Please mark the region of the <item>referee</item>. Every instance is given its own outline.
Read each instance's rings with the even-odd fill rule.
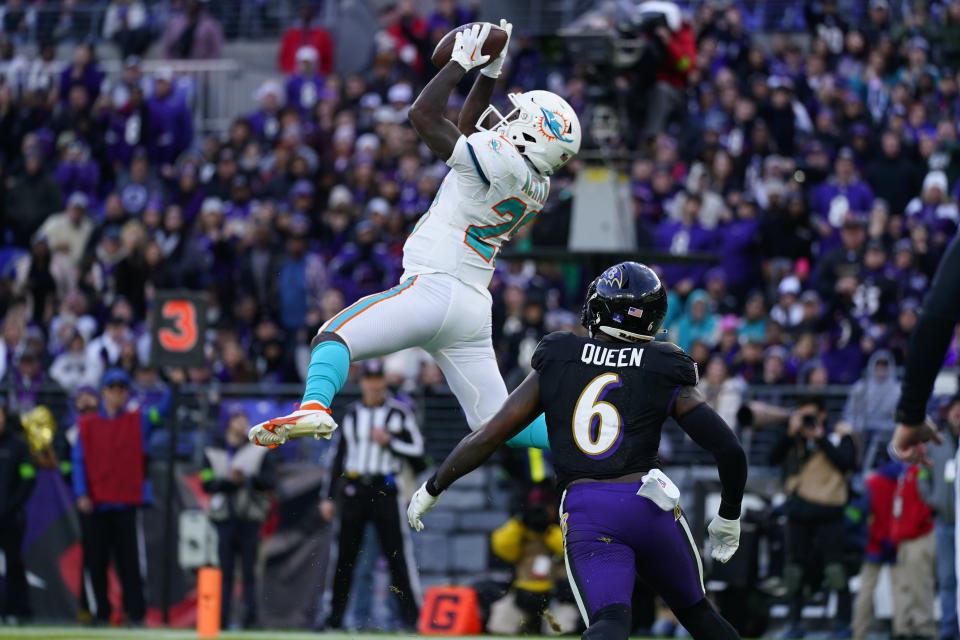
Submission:
[[[388,561],[391,577],[391,590],[398,599],[403,624],[411,630],[416,626],[421,595],[409,535],[403,519],[404,508],[399,501],[396,479],[406,461],[419,459],[423,454],[423,440],[411,409],[388,396],[381,361],[369,360],[364,363],[360,383],[362,398],[348,407],[335,434],[336,453],[331,473],[331,482],[321,509],[324,518],[332,522],[338,504],[340,512],[337,553],[327,628],[341,628],[348,601],[355,564],[367,523],[372,522],[376,530],[382,552]]]

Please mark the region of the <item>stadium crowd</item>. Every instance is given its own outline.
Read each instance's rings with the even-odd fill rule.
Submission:
[[[209,305],[208,364],[187,371],[190,382],[299,382],[304,376],[309,342],[320,325],[348,303],[396,284],[404,239],[430,204],[447,168],[420,145],[405,116],[414,97],[433,72],[428,54],[444,32],[473,18],[477,8],[439,0],[435,12],[418,16],[406,2],[382,10],[373,63],[367,73],[339,76],[328,30],[299,22],[282,37],[276,78],[258,88],[251,108],[223,131],[203,134],[194,129],[191,85],[168,69],[144,74],[136,45],[117,44],[125,59],[120,74],[104,74],[89,43],[78,42],[68,60],[56,59],[56,42],[24,43],[11,8],[27,3],[7,2],[0,45],[0,373],[10,411],[23,413],[39,402],[38,391],[57,384],[69,393],[98,385],[105,370],[120,367],[139,385],[154,385],[166,375],[149,361],[148,313],[157,290],[182,287],[204,291]],[[655,78],[638,101],[634,70],[623,70],[613,83],[628,115],[614,135],[590,137],[592,67],[548,52],[533,37],[516,37],[501,93],[547,87],[565,96],[587,126],[584,147],[624,153],[639,247],[659,255],[714,254],[716,261],[660,264],[670,295],[669,336],[699,362],[708,394],[732,425],[745,385],[860,384],[847,420],[860,434],[892,431],[896,386],[886,372],[902,362],[919,305],[942,253],[960,224],[960,1],[901,3],[871,0],[849,15],[827,0],[795,17],[804,34],[757,37],[764,2],[700,3],[680,26],[656,31],[665,51]],[[578,264],[503,260],[493,281],[495,347],[509,387],[529,372],[531,352],[545,332],[575,329],[584,285],[593,276]],[[534,227],[522,230],[511,246],[517,252],[564,238],[577,176],[587,164],[578,158],[553,180],[553,196]],[[194,1],[161,38],[165,56],[217,57],[223,36],[215,19]],[[415,352],[387,358],[387,375],[399,386],[435,383],[439,372]],[[945,364],[960,365],[960,336]],[[659,125],[651,134],[647,95]],[[465,92],[448,106],[454,121]]]

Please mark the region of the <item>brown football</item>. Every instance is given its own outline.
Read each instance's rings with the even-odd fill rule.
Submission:
[[[455,41],[456,33],[469,28],[474,24],[485,24],[483,23],[467,23],[456,28],[447,33],[437,45],[431,57],[432,64],[441,69],[450,61]],[[493,24],[482,48],[482,54],[490,56],[490,60],[483,65],[476,67],[476,69],[482,68],[491,62],[500,54],[508,39],[507,33],[498,26]]]

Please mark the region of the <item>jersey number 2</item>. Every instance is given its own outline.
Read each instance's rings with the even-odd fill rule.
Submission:
[[[487,240],[500,236],[504,236],[503,241],[508,241],[516,232],[520,228],[532,220],[538,212],[533,210],[525,215],[527,205],[521,200],[517,198],[508,198],[491,207],[497,214],[506,218],[504,222],[494,225],[485,226],[469,225],[466,231],[464,242],[487,262],[492,262],[499,250],[498,246],[491,245]]]
[[[614,373],[604,373],[593,379],[580,394],[573,412],[572,427],[574,442],[581,451],[588,456],[598,459],[606,458],[614,453],[622,438],[622,420],[617,410],[611,403],[602,400],[610,390],[621,386],[619,375]]]

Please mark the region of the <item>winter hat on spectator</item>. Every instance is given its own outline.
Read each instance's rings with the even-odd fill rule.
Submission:
[[[121,385],[129,388],[131,383],[129,375],[122,369],[118,367],[115,367],[108,370],[104,375],[101,382],[101,388],[106,388],[113,385]]]
[[[380,147],[380,140],[374,133],[367,133],[358,137],[355,143],[355,147],[358,154],[364,152],[374,154],[378,152]]]
[[[89,206],[89,198],[84,192],[76,191],[71,193],[67,201],[67,207],[70,208],[77,207],[85,209]]]
[[[216,197],[208,197],[203,200],[201,207],[201,215],[212,213],[223,214],[224,204],[220,198]]]
[[[257,103],[262,103],[267,96],[274,96],[282,106],[284,99],[284,93],[282,85],[277,81],[272,79],[263,82],[258,88],[254,94],[254,98]]]
[[[375,92],[370,92],[365,94],[360,98],[359,105],[362,109],[374,110],[382,106],[383,101],[380,95]]]
[[[721,333],[727,332],[729,331],[738,332],[740,327],[740,318],[733,314],[727,314],[720,319],[719,328]]]
[[[337,185],[332,188],[329,196],[328,205],[329,209],[335,209],[344,207],[348,207],[353,204],[353,197],[348,187],[344,185]]]
[[[780,296],[787,295],[799,295],[801,288],[801,284],[798,277],[791,275],[781,280],[778,286],[778,293]]]
[[[390,204],[383,198],[378,197],[371,200],[366,207],[366,215],[387,215],[390,210]]]
[[[154,78],[158,81],[162,81],[168,83],[172,83],[174,76],[174,72],[172,68],[168,66],[165,66],[158,68],[154,74]]]
[[[291,198],[304,197],[312,197],[315,192],[313,185],[308,181],[302,178],[295,183],[291,191]]]
[[[922,193],[926,194],[929,189],[938,188],[942,194],[947,194],[948,181],[945,172],[938,170],[928,172],[924,179],[922,187]]]
[[[412,87],[406,83],[399,83],[392,85],[388,91],[387,98],[390,103],[396,103],[405,105],[410,103],[413,98]]]
[[[319,54],[315,48],[311,46],[302,46],[297,49],[295,56],[296,63],[300,64],[304,62],[309,62],[316,64],[319,58]]]

